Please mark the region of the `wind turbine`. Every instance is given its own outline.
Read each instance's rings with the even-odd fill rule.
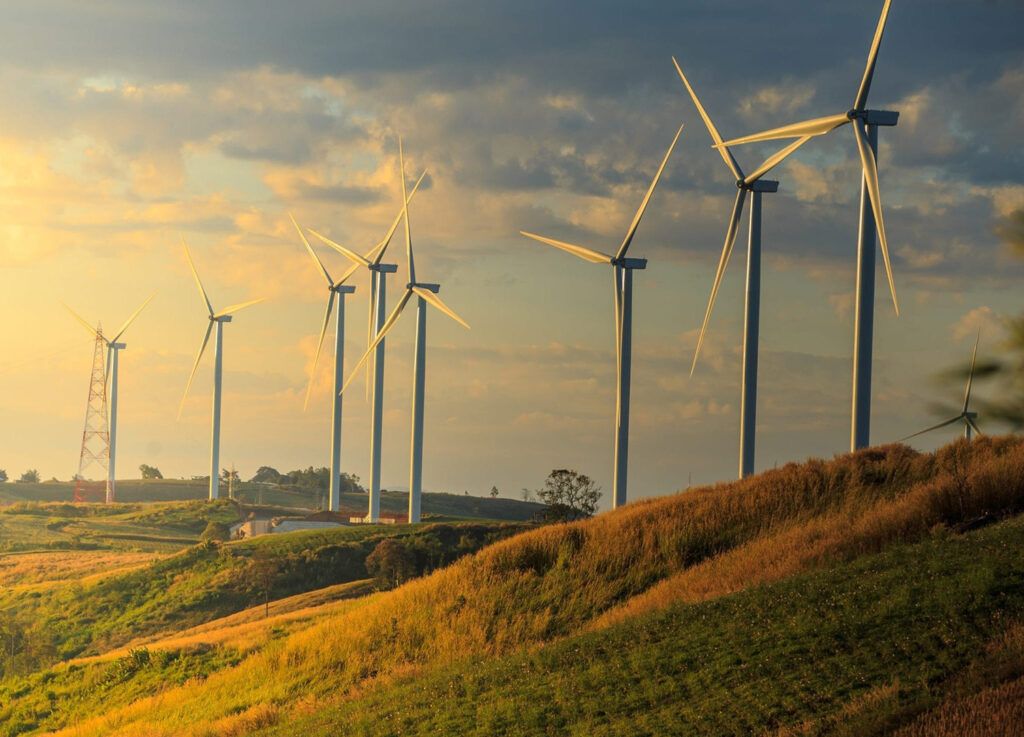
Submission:
[[[408,508],[408,522],[413,523],[421,522],[422,470],[424,422],[426,326],[427,306],[433,307],[468,329],[469,325],[443,302],[437,295],[442,285],[435,283],[418,282],[416,276],[408,206],[409,198],[405,198],[406,180],[402,144],[399,138],[399,151],[404,205],[403,212],[405,224],[406,247],[409,281],[400,300],[381,328],[343,387],[342,392],[355,376],[361,366],[384,340],[386,335],[396,323],[412,297],[417,296],[417,316],[414,355],[411,444],[410,453],[410,492]]]
[[[290,217],[304,245],[326,282],[329,293],[323,322],[311,371],[303,409],[307,408],[315,379],[318,360],[336,301],[338,310],[336,319],[335,338],[334,387],[332,413],[331,458],[328,509],[336,512],[340,510],[340,491],[342,420],[342,399],[340,391],[342,385],[344,365],[345,303],[345,297],[355,291],[355,287],[345,284],[359,267],[359,263],[352,265],[338,280],[334,281],[326,268],[310,245],[294,217]]]
[[[261,298],[230,306],[218,312],[214,310],[201,281],[188,248],[183,242],[184,251],[200,294],[207,309],[209,322],[186,386],[178,411],[179,418],[196,372],[213,330],[216,325],[216,335],[214,353],[214,378],[212,412],[211,459],[209,487],[209,500],[216,500],[219,496],[219,468],[223,351],[223,325],[232,321],[233,314],[245,308],[265,300]]]
[[[625,505],[627,497],[628,442],[631,363],[632,310],[632,289],[633,271],[646,269],[647,259],[628,258],[627,253],[645,211],[683,129],[681,125],[667,151],[616,253],[611,255],[582,246],[571,244],[520,230],[523,236],[565,251],[591,263],[606,264],[613,267],[617,365],[617,382],[613,482],[613,508]]]
[[[746,197],[750,192],[751,198],[746,283],[741,400],[741,416],[739,462],[739,475],[741,479],[754,472],[755,444],[761,272],[761,240],[762,194],[778,191],[778,182],[761,178],[809,140],[811,136],[803,136],[771,156],[749,175],[745,175],[730,150],[723,146],[717,149],[727,167],[736,179],[737,192],[720,259],[691,367],[691,377],[694,372],[720,286],[733,250]],[[722,144],[722,139],[716,127],[678,63],[673,56],[675,68],[704,122],[715,145]]]
[[[970,369],[966,385],[963,406],[961,412],[956,416],[936,425],[903,438],[900,442],[940,429],[959,422],[964,423],[964,436],[969,442],[972,438],[972,430],[980,435],[983,434],[976,424],[977,413],[969,410],[973,378],[975,371],[978,345],[980,341],[980,330],[973,350]]]
[[[760,141],[824,135],[846,124],[851,124],[862,166],[856,294],[851,434],[851,450],[868,447],[870,437],[871,385],[874,307],[876,231],[896,315],[899,311],[884,224],[878,179],[877,158],[878,126],[896,126],[899,112],[873,110],[867,109],[867,100],[885,27],[892,0],[885,0],[870,49],[864,73],[851,109],[847,112],[788,125],[724,142],[719,148]]]
[[[118,341],[130,325],[155,296],[155,292],[141,304],[128,318],[113,337],[108,339],[103,335],[101,327],[94,328],[70,307],[64,303],[65,309],[92,335],[104,341],[107,347],[107,354],[105,378],[105,384],[109,385],[109,444],[108,475],[105,491],[105,503],[112,503],[116,496],[116,477],[115,473],[117,428],[118,394],[118,353],[128,345]]]
[[[383,240],[364,256],[354,252],[312,229],[310,233],[351,260],[354,264],[368,269],[371,276],[368,347],[381,332],[386,314],[386,275],[397,271],[397,265],[381,263],[386,251],[403,217],[408,204],[426,175],[424,170],[407,198],[403,198],[403,206],[393,221]],[[383,424],[384,368],[385,345],[383,340],[376,342],[371,401],[371,459],[368,522],[379,523],[381,486],[381,451]]]

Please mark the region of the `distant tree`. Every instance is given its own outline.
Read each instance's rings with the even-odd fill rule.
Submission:
[[[415,555],[401,542],[392,538],[386,538],[379,543],[366,559],[365,563],[367,571],[375,580],[379,589],[388,589],[396,587],[415,576],[417,572]]]
[[[34,469],[29,469],[23,473],[19,479],[19,483],[40,483],[40,477],[38,471]]]
[[[490,495],[492,499],[496,499],[499,495],[499,491],[497,487],[496,486],[492,486],[490,493]]]
[[[523,488],[521,490],[521,497],[523,501],[532,501],[533,497],[533,493],[531,489]]]
[[[8,475],[7,473],[4,469],[0,469],[0,483],[3,483],[8,481]]]
[[[565,521],[591,517],[596,511],[601,495],[600,487],[589,477],[573,470],[554,469],[545,481],[544,487],[536,492],[537,497],[546,505],[543,516],[547,521]]]
[[[281,482],[282,476],[275,468],[267,466],[261,466],[250,480],[252,482],[277,484]]]
[[[356,493],[366,493],[367,490],[360,484],[360,476],[343,472],[340,475],[340,487],[341,492]]]
[[[278,562],[265,545],[259,545],[255,550],[244,573],[245,582],[250,590],[254,590],[263,597],[265,609],[265,618],[269,617],[269,602],[274,584],[279,572]]]
[[[163,475],[157,467],[147,465],[142,463],[139,467],[140,474],[142,479],[163,479]]]
[[[230,539],[230,528],[226,523],[211,520],[207,524],[200,537],[201,541],[215,541],[222,542]]]

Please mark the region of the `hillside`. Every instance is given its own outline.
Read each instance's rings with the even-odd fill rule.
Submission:
[[[261,631],[253,620],[223,622],[211,631],[164,635],[138,648],[2,681],[0,723],[9,735],[68,726],[67,735],[328,735],[345,726],[352,734],[765,734],[882,734],[901,726],[911,736],[989,707],[1011,725],[1024,664],[1024,488],[1024,442],[1014,438],[984,438],[923,455],[899,444],[788,466],[746,480],[640,502],[590,520],[523,532],[395,590],[280,612],[294,619]]]
[[[494,498],[461,494],[426,492],[422,498],[422,513],[436,517],[488,519],[512,521],[527,521],[541,508],[540,504],[502,497]],[[145,480],[125,480],[117,482],[117,497],[119,502],[131,504],[156,502],[205,501],[208,494],[207,482],[172,479]],[[236,498],[247,506],[266,506],[296,510],[319,510],[324,501],[323,492],[247,482],[236,484]],[[37,502],[69,503],[73,498],[74,484],[70,482],[46,482],[37,484],[17,483],[0,483],[0,509],[4,503]],[[381,512],[386,515],[399,515],[407,513],[408,492],[383,490],[381,498]],[[341,508],[354,514],[365,514],[367,503],[366,493],[341,493]]]

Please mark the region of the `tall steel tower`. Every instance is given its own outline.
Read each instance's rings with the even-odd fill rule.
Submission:
[[[107,344],[102,332],[102,326],[97,326],[93,364],[90,378],[88,398],[74,497],[74,502],[93,501],[98,500],[100,490],[104,490],[103,497],[107,503],[113,502],[113,491],[107,475],[110,451],[110,442],[108,424],[105,359]],[[88,480],[87,474],[96,466],[102,470],[103,483]]]

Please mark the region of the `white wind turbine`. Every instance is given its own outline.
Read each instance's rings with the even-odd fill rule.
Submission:
[[[108,420],[109,436],[108,476],[105,491],[105,503],[112,503],[116,497],[116,477],[115,473],[117,438],[118,388],[118,353],[128,345],[118,341],[130,325],[155,296],[155,292],[141,304],[128,318],[112,338],[108,339],[103,335],[100,328],[94,328],[66,304],[63,305],[90,334],[103,340],[107,347],[107,356],[105,376],[105,385],[109,386],[109,416]]]
[[[973,350],[970,368],[967,380],[963,405],[961,412],[956,416],[926,429],[902,438],[900,442],[958,423],[964,423],[964,436],[969,442],[972,438],[972,430],[979,435],[983,434],[977,425],[976,420],[978,416],[976,412],[970,411],[970,402],[973,379],[975,371],[978,346],[980,339],[980,330]]]
[[[633,271],[646,269],[647,259],[628,258],[627,253],[645,211],[683,129],[682,124],[677,131],[640,205],[624,238],[615,254],[610,255],[585,247],[564,242],[523,231],[521,235],[565,251],[591,263],[613,266],[617,367],[616,410],[612,500],[614,508],[625,505],[627,498],[628,444],[631,364],[632,308],[632,289]]]
[[[310,245],[294,217],[290,217],[304,245],[327,284],[329,293],[322,326],[311,371],[303,409],[307,408],[315,379],[318,360],[336,301],[337,311],[335,334],[334,388],[332,408],[331,457],[328,507],[330,511],[339,511],[340,506],[341,441],[342,437],[342,399],[340,392],[342,384],[344,367],[345,297],[354,292],[356,288],[345,283],[359,268],[359,264],[353,265],[335,282],[322,262]]]
[[[308,231],[326,244],[344,255],[354,263],[369,270],[371,277],[368,346],[372,343],[383,327],[386,311],[386,275],[397,271],[397,265],[381,263],[386,251],[404,215],[405,210],[426,175],[425,170],[419,178],[394,219],[383,240],[365,255],[361,255],[341,245],[312,229]],[[381,486],[381,452],[383,429],[384,371],[385,344],[382,339],[375,344],[376,351],[373,361],[373,377],[371,393],[371,447],[369,505],[367,522],[379,523]]]
[[[214,373],[212,415],[211,460],[209,486],[209,500],[216,500],[219,496],[219,464],[223,355],[223,325],[232,321],[232,315],[245,308],[263,301],[263,298],[253,300],[230,306],[218,312],[214,310],[200,279],[187,245],[183,244],[184,251],[201,296],[208,311],[209,323],[190,374],[178,411],[179,418],[191,385],[212,332],[216,325],[216,335],[214,351]]]
[[[746,197],[750,192],[751,200],[747,263],[741,397],[739,467],[740,479],[750,475],[754,471],[759,335],[761,265],[761,242],[762,194],[778,191],[778,182],[761,178],[809,140],[811,136],[803,136],[771,156],[749,175],[745,175],[730,150],[720,145],[717,150],[735,179],[737,192],[725,239],[690,371],[693,375],[720,286],[733,250]],[[673,56],[676,70],[704,122],[715,145],[722,144],[722,139],[716,127],[678,63]]]
[[[851,432],[851,450],[867,447],[870,437],[871,387],[875,282],[875,237],[877,233],[896,316],[899,311],[884,224],[877,166],[877,130],[879,126],[896,126],[899,116],[897,112],[867,109],[867,100],[885,27],[892,0],[885,0],[869,53],[864,73],[851,109],[843,113],[792,124],[724,142],[719,148],[761,141],[824,135],[850,122],[862,164],[860,218],[856,295]]]
[[[399,148],[403,198],[406,203],[403,212],[405,224],[407,264],[409,280],[404,293],[343,386],[342,392],[356,375],[360,367],[384,340],[387,334],[394,326],[412,297],[417,296],[417,323],[414,353],[412,417],[412,425],[410,455],[410,491],[408,509],[408,522],[413,523],[421,522],[422,470],[424,427],[424,413],[427,305],[433,307],[468,329],[469,325],[443,302],[437,295],[441,284],[418,282],[416,276],[408,206],[409,198],[405,197],[406,182],[402,144],[399,138]]]

